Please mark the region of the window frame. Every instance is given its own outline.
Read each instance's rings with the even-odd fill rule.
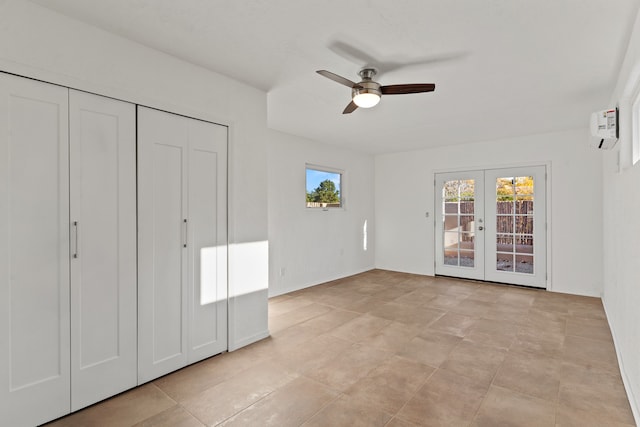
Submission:
[[[634,166],[640,159],[640,81],[639,81],[633,93],[631,100],[631,165]]]
[[[305,186],[305,202],[304,206],[306,211],[344,211],[346,202],[345,193],[345,178],[346,172],[342,169],[310,163],[305,163],[305,173],[304,178]],[[339,192],[340,206],[307,206],[306,198],[307,190],[307,171],[310,170],[339,175],[339,180],[340,184],[338,190]]]

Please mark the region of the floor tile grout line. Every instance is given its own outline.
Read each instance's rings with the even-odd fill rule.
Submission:
[[[178,407],[179,406],[186,412],[193,417],[204,426],[208,426],[208,425],[205,421],[201,419],[195,414],[190,411],[180,403],[177,403]]]
[[[228,417],[223,420],[212,425],[213,426],[219,426],[223,424],[232,418],[236,417],[238,415],[242,412],[251,407],[257,404],[261,401],[265,399],[272,394],[278,389],[276,388],[245,407],[239,410],[232,415]],[[210,424],[204,423],[206,427]]]
[[[316,415],[320,413],[327,407],[338,400],[343,394],[342,393],[338,393],[333,399],[327,402],[320,408],[315,412],[313,413],[307,418],[299,424],[300,427],[302,426],[309,421],[313,419]],[[335,392],[336,390],[331,389]]]
[[[402,410],[406,407],[408,403],[416,397],[422,388],[426,385],[429,380],[440,368],[434,368],[433,370],[427,377],[419,386],[396,412],[392,417],[392,419],[396,417],[404,421],[409,421],[404,419],[400,416],[398,416]],[[425,365],[428,366],[433,367],[429,365]],[[413,423],[412,421],[409,422]]]
[[[497,374],[504,363],[504,358],[503,360],[498,367],[494,373],[484,395],[482,400],[476,409],[476,410],[471,420],[469,425],[473,424],[473,423],[477,417],[482,407],[488,396]]]

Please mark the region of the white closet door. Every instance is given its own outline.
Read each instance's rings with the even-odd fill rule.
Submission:
[[[72,388],[71,409],[74,411],[135,386],[137,382],[136,236],[135,106],[129,103],[71,90],[69,100],[70,104],[71,238],[71,370]]]
[[[0,410],[3,426],[35,425],[66,414],[70,411],[69,274],[68,125],[68,89],[12,76],[0,74]]]
[[[227,128],[222,126],[138,106],[139,260],[139,382],[145,382],[194,362],[221,352],[227,348]]]
[[[227,127],[201,121],[184,119],[188,120],[189,138],[189,165],[188,169],[189,197],[188,209],[189,213],[188,231],[190,324],[188,362],[191,363],[221,352],[227,349]]]
[[[183,117],[138,106],[138,243],[139,253],[138,310],[139,346],[138,381],[142,383],[187,365],[187,272],[186,223],[187,199],[186,178],[188,130]]]

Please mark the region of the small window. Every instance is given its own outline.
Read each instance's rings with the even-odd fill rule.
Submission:
[[[306,208],[317,208],[327,210],[330,208],[343,208],[343,202],[342,181],[343,172],[335,169],[310,165],[306,165]]]

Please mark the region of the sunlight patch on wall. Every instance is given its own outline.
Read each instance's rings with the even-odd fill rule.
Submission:
[[[230,263],[229,268],[230,282],[229,297],[234,297],[268,289],[268,241],[258,241],[260,242],[238,243],[229,245],[229,257]]]
[[[368,240],[367,229],[368,224],[367,220],[365,220],[363,226],[363,250],[366,251],[367,251]]]

